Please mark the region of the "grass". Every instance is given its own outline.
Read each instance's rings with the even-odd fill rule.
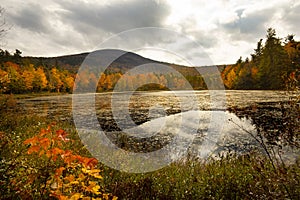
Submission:
[[[279,172],[273,169],[271,163],[263,157],[255,153],[252,153],[244,156],[229,156],[217,161],[213,161],[206,163],[202,163],[193,158],[187,161],[174,163],[167,167],[153,173],[141,174],[127,174],[115,171],[112,176],[107,176],[106,185],[114,194],[122,199],[283,199],[288,198],[297,199],[300,194],[299,179],[300,175],[299,164],[290,165],[286,170],[282,167],[278,168]],[[285,187],[287,187],[289,194],[287,192]]]
[[[266,157],[255,152],[252,152],[246,155],[239,156],[232,154],[217,160],[212,160],[204,162],[192,157],[184,161],[179,161],[155,172],[142,174],[129,174],[112,169],[100,164],[103,170],[102,174],[104,178],[100,184],[105,185],[106,190],[121,199],[298,199],[300,195],[300,163],[298,162],[287,166],[277,165],[275,169]],[[29,165],[34,169],[36,164],[39,162],[38,158],[30,163],[26,161],[22,162],[17,162],[15,166],[11,167],[9,172],[7,166],[14,162],[14,159],[23,154],[26,147],[22,142],[26,139],[32,137],[39,132],[41,128],[46,128],[52,121],[35,115],[27,116],[22,116],[18,115],[18,111],[13,109],[5,110],[10,106],[2,107],[0,115],[0,133],[1,141],[0,168],[1,172],[0,189],[1,195],[0,199],[20,198],[10,186],[9,182],[11,178],[18,176],[19,168]],[[67,130],[74,142],[67,147],[83,156],[90,156],[79,140],[73,125],[66,122],[56,122],[55,128]],[[8,102],[13,105],[15,100],[11,99]]]

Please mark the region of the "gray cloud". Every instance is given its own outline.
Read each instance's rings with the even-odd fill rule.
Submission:
[[[71,50],[78,49],[78,51],[89,51],[95,48],[100,42],[116,33],[133,28],[154,26],[158,27],[163,26],[164,21],[170,13],[170,9],[168,5],[165,1],[147,0],[113,1],[108,4],[99,3],[91,1],[87,2],[79,1],[69,1],[65,0],[61,1],[50,1],[46,3],[50,7],[43,7],[42,4],[30,3],[31,2],[18,5],[8,4],[11,8],[7,14],[10,22],[14,26],[10,37],[19,35],[23,31],[32,33],[32,38],[28,38],[19,42],[17,49],[21,46],[31,46],[25,42],[34,41],[35,45],[42,40],[48,43],[47,49],[39,49],[34,50],[37,46],[32,46],[30,52],[38,51],[38,54],[46,54],[42,51],[48,51],[51,55],[55,52],[59,53],[59,51],[68,52]],[[145,35],[141,37],[137,36],[133,42],[142,46],[149,43],[154,44],[160,42],[166,42],[167,38],[159,35]]]
[[[206,49],[211,49],[209,48],[217,47],[219,43],[218,37],[218,33],[213,31],[209,32],[204,32],[200,30],[198,31],[189,32],[190,35],[194,36],[195,40]]]
[[[264,2],[253,1],[257,6],[251,3],[241,4],[236,1],[229,1],[225,0],[208,3],[207,1],[186,1],[196,8],[177,13],[173,6],[172,1],[162,0],[120,0],[102,1],[80,0],[76,1],[66,0],[44,0],[39,2],[32,0],[25,1],[16,0],[2,1],[2,5],[6,10],[6,20],[12,27],[4,39],[7,44],[6,48],[13,52],[15,48],[21,49],[24,55],[37,55],[49,56],[84,52],[93,50],[99,43],[120,32],[141,27],[163,27],[167,26],[172,30],[179,31],[184,35],[191,36],[218,62],[226,63],[231,59],[236,59],[238,54],[249,55],[255,47],[256,42],[266,34],[266,30],[270,25],[277,30],[278,34],[282,37],[289,33],[298,35],[299,31],[300,5],[290,3],[295,1],[276,2],[272,7]],[[180,43],[176,37],[167,36],[158,32],[136,32],[128,33],[128,38],[120,38],[121,42],[116,39],[114,46],[126,47],[130,48],[148,46],[163,48],[165,46],[187,52],[194,57],[202,57],[200,52],[190,52],[192,47],[189,43],[185,44]],[[237,18],[234,22],[224,23],[232,16]],[[169,23],[174,18],[174,24]]]
[[[300,16],[300,11],[299,13],[300,8],[300,4],[296,6],[291,6],[285,9],[285,11],[282,21],[283,19],[283,23],[292,31],[294,31],[293,35],[294,34],[297,33],[298,30],[298,37],[300,37],[299,29],[298,28],[300,24],[299,22]]]
[[[195,29],[194,27],[197,27],[197,23],[195,19],[192,17],[188,17],[187,19],[183,20],[180,24],[183,34],[194,37],[195,41],[199,44],[204,48],[206,49],[214,47],[218,45],[218,40],[215,34],[217,32],[204,30]],[[189,49],[188,45],[186,48]]]
[[[243,13],[245,10],[238,9],[236,12],[239,17],[236,21],[224,24],[220,24],[220,26],[230,37],[233,41],[244,40],[252,41],[257,39],[257,38],[261,37],[262,33],[265,33],[266,29],[266,25],[272,18],[276,8],[272,9],[267,9],[250,13],[243,17]]]
[[[170,10],[167,4],[163,2],[158,3],[157,1],[151,0],[152,1],[144,0],[131,0],[133,1],[125,2],[121,1],[110,5],[101,5],[90,2],[91,3],[75,2],[77,3],[72,2],[72,3],[65,1],[56,1],[66,12],[61,12],[62,19],[73,26],[77,30],[81,32],[86,32],[94,31],[98,29],[109,32],[114,33],[138,27],[161,26],[164,20],[169,14]]]
[[[36,4],[26,4],[28,5],[24,8],[20,8],[22,9],[18,12],[16,13],[10,13],[8,17],[10,22],[13,24],[29,30],[35,32],[41,33],[43,32],[47,32],[49,29],[49,25],[47,17],[47,13],[40,5]]]

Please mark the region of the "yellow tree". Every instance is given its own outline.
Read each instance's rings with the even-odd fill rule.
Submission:
[[[127,74],[122,76],[120,73],[120,77],[116,77],[114,85],[114,87],[117,83],[118,85],[118,87],[117,88],[113,88],[117,91],[123,91],[127,90],[127,79],[128,75]],[[117,76],[119,76],[118,74]]]
[[[8,73],[5,71],[0,69],[0,93],[6,93],[9,89],[9,85],[10,81]]]
[[[97,88],[98,89],[96,90],[101,92],[105,90],[104,88],[105,84],[106,75],[103,73],[101,73],[100,78],[98,82]]]
[[[113,87],[113,81],[112,83],[113,79],[113,74],[110,74],[106,76],[105,85],[106,90],[111,90]]]
[[[22,77],[24,82],[25,90],[30,91],[33,89],[33,83],[34,75],[34,71],[28,70],[24,70],[22,74]]]
[[[23,79],[20,73],[20,67],[19,65],[12,62],[8,62],[4,63],[4,69],[5,67],[7,74],[8,72],[9,82],[9,86],[8,91],[12,93],[20,93],[24,91],[24,84]]]
[[[224,85],[229,89],[232,89],[234,86],[237,76],[234,69],[231,69],[228,73],[224,81]]]
[[[48,83],[48,81],[44,71],[42,67],[39,67],[35,72],[34,74],[33,87],[35,90],[40,91],[46,88]]]
[[[116,84],[120,79],[122,77],[121,73],[115,73],[113,77],[112,84],[113,82],[112,87],[114,88]]]
[[[67,92],[71,92],[73,90],[74,82],[74,78],[73,77],[69,75],[69,77],[68,75],[65,79],[65,85]]]
[[[72,75],[73,74],[70,74],[67,70],[63,70],[65,71],[60,72],[60,78],[62,82],[61,90],[65,92],[71,92],[73,90],[74,84],[74,79]]]
[[[60,92],[61,86],[62,88],[63,83],[60,76],[60,73],[55,67],[51,69],[50,74],[50,89],[53,90],[57,90],[55,91]]]

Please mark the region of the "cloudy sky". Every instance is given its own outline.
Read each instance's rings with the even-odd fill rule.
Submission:
[[[18,0],[1,1],[0,6],[5,9],[5,20],[10,29],[2,40],[2,49],[7,49],[12,52],[16,49],[21,50],[25,56],[54,56],[92,51],[98,48],[102,41],[115,40],[117,34],[121,35],[128,50],[135,48],[141,48],[138,52],[144,56],[160,60],[172,62],[180,62],[180,55],[172,56],[170,43],[178,44],[178,40],[171,40],[165,32],[159,37],[153,32],[141,36],[132,31],[127,30],[146,27],[157,27],[169,29],[196,42],[208,56],[214,64],[223,64],[234,63],[241,56],[246,57],[250,55],[260,38],[265,38],[267,28],[272,27],[276,29],[278,36],[283,38],[290,34],[295,34],[298,41],[300,37],[300,0],[216,0],[212,1],[204,0],[105,0],[98,1],[86,0],[73,1],[69,0],[43,0],[39,1],[31,0],[24,1]],[[183,53],[191,50],[188,44],[180,47]],[[159,51],[156,49],[163,49],[168,42],[168,51]],[[194,48],[194,57],[202,55],[196,53]],[[183,54],[183,59],[187,59]]]

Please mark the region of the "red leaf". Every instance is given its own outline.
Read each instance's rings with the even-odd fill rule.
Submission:
[[[297,73],[293,72],[290,74],[291,79],[295,79],[295,74]]]

